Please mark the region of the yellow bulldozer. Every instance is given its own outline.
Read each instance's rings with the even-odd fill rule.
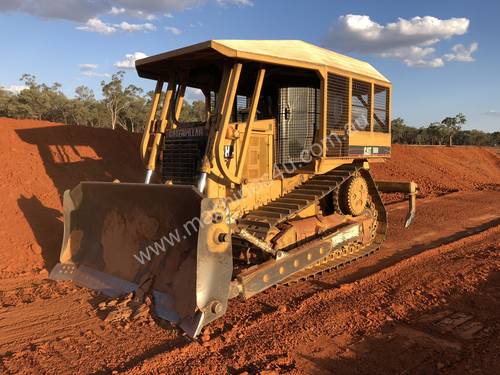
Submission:
[[[135,67],[140,76],[157,82],[140,149],[146,167],[144,183],[104,182],[83,182],[64,194],[64,236],[59,264],[50,272],[53,279],[70,280],[113,297],[140,290],[152,296],[155,314],[178,325],[191,337],[197,336],[203,327],[226,313],[229,299],[238,297],[246,299],[274,285],[291,283],[347,264],[380,248],[386,236],[387,214],[379,192],[402,192],[409,200],[409,210],[406,225],[410,224],[415,214],[416,183],[410,182],[373,181],[368,163],[382,162],[391,155],[391,82],[369,64],[302,41],[286,40],[213,40],[138,60]],[[202,118],[195,122],[181,122],[180,115],[186,91],[194,89],[206,99]]]

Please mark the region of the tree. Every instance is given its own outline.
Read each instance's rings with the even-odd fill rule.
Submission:
[[[406,127],[407,127],[404,120],[400,117],[399,117],[392,120],[391,125],[392,142],[397,143],[402,143],[403,138]]]
[[[118,122],[121,127],[125,129],[130,131],[135,132],[142,128],[145,124],[148,107],[147,106],[147,100],[141,95],[143,90],[134,86],[134,90],[130,85],[131,91],[127,96],[128,104],[124,109],[121,114]]]
[[[111,81],[107,83],[104,81],[101,82],[101,87],[104,98],[103,103],[109,112],[111,124],[111,128],[114,130],[118,122],[118,118],[119,114],[127,105],[127,103],[124,94],[123,87],[122,83],[125,72],[120,71],[112,75]]]
[[[96,127],[99,121],[97,108],[99,104],[95,98],[94,91],[85,86],[80,86],[75,89],[75,97],[73,100],[69,100],[67,106],[69,109],[69,116],[67,123],[73,125],[78,125]]]
[[[9,109],[12,98],[13,95],[9,92],[0,88],[0,116],[3,117],[9,117],[10,115],[10,111]]]
[[[441,123],[437,122],[435,122],[430,124],[427,128],[424,128],[427,134],[427,138],[424,143],[425,144],[437,145],[441,145],[445,137],[446,132],[444,127]]]
[[[123,79],[126,72],[120,71],[112,75],[110,82],[101,81],[101,86],[104,99],[103,102],[109,114],[111,127],[113,130],[118,125],[127,130],[130,126],[130,130],[134,131],[138,121],[137,119],[138,113],[133,114],[131,108],[132,107],[139,111],[143,122],[146,114],[143,114],[145,100],[142,96],[143,90],[135,85],[129,85],[123,89]]]
[[[461,113],[460,113],[454,117],[446,117],[446,118],[442,120],[442,123],[445,127],[445,131],[447,135],[449,143],[448,145],[451,147],[453,142],[453,137],[461,130],[461,126],[466,123],[466,116]]]
[[[36,80],[36,76],[29,74],[23,74],[20,80],[24,83],[27,88],[21,91],[16,97],[15,105],[11,106],[12,116],[18,118],[32,118],[40,120],[45,120],[59,122],[65,122],[67,115],[66,105],[67,99],[61,90],[61,84],[56,82],[49,86],[45,84],[39,84]]]
[[[85,86],[76,87],[74,98],[69,98],[65,96],[59,83],[47,84],[38,82],[35,76],[30,74],[24,74],[20,79],[27,88],[16,94],[0,88],[0,116],[14,118],[28,118],[58,122],[74,125],[79,125],[95,127],[119,127],[133,132],[142,131],[151,105],[154,92],[150,91],[144,96],[142,89],[133,85],[123,86],[124,72],[120,71],[113,75],[110,82],[101,82],[101,87],[103,91],[103,99],[98,100],[91,89]],[[466,123],[466,117],[460,113],[454,117],[447,117],[441,122],[434,122],[427,126],[419,128],[407,125],[404,119],[400,117],[395,119],[391,122],[392,130],[392,142],[406,144],[446,144],[490,146],[500,146],[500,132],[487,133],[479,130],[461,130],[461,126]],[[180,122],[189,122],[206,121],[206,110],[204,101],[184,101],[180,117]]]
[[[190,103],[184,100],[180,116],[180,121],[185,122],[200,122],[206,120],[206,111],[205,102],[201,100],[197,100]]]

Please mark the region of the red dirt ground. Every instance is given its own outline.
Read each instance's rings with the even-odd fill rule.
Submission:
[[[61,197],[64,190],[72,188],[82,180],[94,180],[111,181],[116,178],[128,181],[138,181],[142,165],[138,157],[138,138],[125,132],[91,128],[66,126],[40,121],[0,119],[0,147],[1,157],[0,172],[3,177],[0,181],[0,188],[4,195],[0,202],[0,234],[3,239],[0,247],[3,258],[0,264],[0,279],[27,273],[38,272],[51,268],[58,259],[57,251],[46,251],[59,247],[62,238]]]
[[[104,298],[70,283],[56,283],[45,278],[57,260],[62,233],[61,210],[61,193],[82,180],[139,181],[144,174],[137,150],[139,137],[125,132],[58,125],[45,122],[0,119],[1,189],[4,195],[0,200],[0,373],[109,373],[115,372],[144,373],[288,373],[384,373],[391,372],[500,373],[497,354],[500,349],[500,257],[500,158],[497,150],[474,147],[438,147],[394,146],[392,160],[372,167],[377,179],[414,179],[421,187],[415,224],[408,230],[401,229],[406,207],[404,203],[389,204],[390,228],[386,244],[378,253],[345,269],[296,285],[271,289],[247,301],[230,301],[228,314],[209,327],[210,340],[202,344],[190,341],[168,324],[151,324],[117,328],[104,322],[95,309]]]

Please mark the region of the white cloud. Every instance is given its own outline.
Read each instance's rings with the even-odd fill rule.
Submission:
[[[253,0],[98,0],[0,0],[0,12],[20,12],[39,17],[70,20],[84,23],[91,19],[100,18],[105,15],[115,16],[127,16],[133,18],[144,19],[150,21],[160,16],[164,15],[169,18],[172,13],[204,5],[210,1],[220,6],[253,6]]]
[[[82,74],[83,75],[89,77],[109,77],[110,75],[109,73],[105,73],[97,72],[98,64],[92,64],[86,63],[84,64],[80,64],[78,65]]]
[[[136,24],[131,24],[127,22],[124,21],[119,24],[113,25],[116,27],[124,31],[129,32],[153,31],[156,30],[156,26],[150,23]]]
[[[449,61],[471,62],[476,61],[472,55],[474,52],[478,50],[478,43],[473,41],[468,48],[461,44],[457,44],[452,47],[453,53],[443,55],[447,61]]]
[[[90,32],[94,32],[106,35],[112,34],[119,30],[126,32],[143,32],[152,31],[156,30],[156,26],[150,23],[134,24],[129,23],[125,21],[118,24],[112,24],[106,23],[97,18],[92,18],[87,21],[85,25],[76,27],[79,30]]]
[[[169,18],[173,18],[173,14],[169,12],[170,13],[166,13],[165,12],[164,17]]]
[[[113,26],[106,23],[105,23],[98,18],[91,18],[82,26],[78,26],[77,29],[83,31],[90,32],[94,32],[106,35],[109,35],[115,32],[116,32],[116,28]]]
[[[249,0],[216,0],[216,3],[220,6],[236,5],[239,6],[252,6],[254,5],[253,1]]]
[[[425,59],[408,59],[404,60],[405,64],[410,67],[425,68],[436,68],[444,66],[444,62],[442,58],[438,57],[437,58]]]
[[[490,110],[484,113],[482,114],[484,115],[496,117],[500,117],[500,110]]]
[[[169,32],[175,35],[180,35],[182,32],[183,31],[175,27],[168,26],[167,25],[164,29]]]
[[[131,11],[141,11],[148,14],[162,14],[185,10],[191,8],[203,5],[208,1],[206,0],[134,0],[109,0],[112,2]]]
[[[147,56],[145,53],[141,52],[136,52],[132,54],[126,54],[124,60],[116,62],[114,66],[120,69],[135,69],[135,61],[139,59],[146,58]]]
[[[108,73],[103,73],[92,71],[85,71],[87,72],[82,72],[83,75],[89,77],[102,77],[102,78],[106,77],[110,77],[111,75]]]
[[[29,14],[35,16],[49,18],[64,19],[74,21],[84,21],[95,17],[103,11],[108,5],[105,1],[83,0],[67,0],[63,1],[45,0],[39,0],[35,1],[31,0],[2,0],[0,3],[0,12],[5,11],[15,11]]]
[[[435,48],[431,47],[408,46],[410,47],[403,47],[391,50],[385,52],[379,53],[380,56],[386,58],[395,58],[403,60],[412,59],[421,59],[430,55],[435,52]]]
[[[79,64],[80,69],[83,71],[85,71],[94,70],[98,68],[98,65],[96,64],[90,64],[86,63],[88,64]]]
[[[382,25],[374,21],[368,15],[355,15],[349,14],[341,16],[329,31],[326,42],[329,47],[347,52],[354,52],[366,54],[373,54],[383,57],[401,59],[407,66],[416,67],[440,67],[444,65],[444,60],[451,61],[451,57],[438,57],[434,55],[436,49],[432,46],[444,39],[465,34],[468,29],[470,22],[467,18],[460,18],[440,19],[431,16],[419,17],[408,19],[399,18],[398,21]],[[461,57],[452,58],[460,62],[459,58],[466,58],[468,50],[464,51],[457,48],[454,54]],[[470,50],[469,56],[476,50]]]
[[[430,56],[437,50],[432,47],[427,47],[411,46],[409,47],[403,47],[379,54],[379,56],[386,58],[393,58],[401,60],[409,67],[432,68],[436,68],[444,66],[444,62],[442,58],[438,57],[434,57]]]
[[[108,13],[112,15],[118,15],[126,13],[126,9],[122,7],[123,8],[118,8],[113,6],[109,11]]]
[[[4,86],[0,85],[0,89],[9,92],[13,94],[18,94],[25,89],[27,89],[27,86],[21,85],[14,85]]]
[[[154,14],[148,13],[141,10],[133,10],[127,9],[123,7],[119,8],[114,6],[109,10],[108,14],[115,16],[121,15],[125,15],[134,18],[136,18],[148,20],[153,20],[157,18]]]

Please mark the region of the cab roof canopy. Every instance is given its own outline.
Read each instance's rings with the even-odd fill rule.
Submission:
[[[300,40],[210,40],[201,43],[145,58],[136,61],[136,68],[140,77],[157,80],[168,81],[173,73],[190,69],[188,86],[204,88],[212,86],[220,76],[221,63],[230,60],[238,60],[270,64],[310,71],[331,70],[340,74],[355,75],[365,79],[390,84],[389,80],[368,63],[314,45]]]

